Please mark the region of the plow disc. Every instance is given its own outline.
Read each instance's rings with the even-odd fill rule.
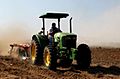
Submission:
[[[28,44],[10,44],[10,48],[11,47],[9,51],[8,52],[10,56],[18,59],[25,62],[27,61],[28,62],[30,58],[30,45]]]

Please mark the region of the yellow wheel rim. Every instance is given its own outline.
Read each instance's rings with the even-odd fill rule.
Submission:
[[[45,50],[45,58],[44,62],[45,60],[45,65],[48,66],[50,65],[50,52],[47,50],[49,49]]]
[[[31,50],[31,55],[32,63],[36,62],[35,61],[36,53],[36,45],[34,41],[32,41]]]

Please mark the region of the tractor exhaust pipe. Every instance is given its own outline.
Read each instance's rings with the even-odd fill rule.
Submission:
[[[70,19],[70,33],[72,33],[72,16]]]

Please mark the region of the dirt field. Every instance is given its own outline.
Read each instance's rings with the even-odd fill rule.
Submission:
[[[14,59],[8,56],[0,56],[0,79],[120,79],[120,48],[104,48],[98,47],[100,48],[91,48],[92,52],[92,60],[91,67],[87,70],[80,70],[76,69],[76,66],[74,65],[69,69],[61,70],[57,70],[56,72],[49,70],[42,66],[38,66],[32,65],[22,62],[21,62],[16,59]]]

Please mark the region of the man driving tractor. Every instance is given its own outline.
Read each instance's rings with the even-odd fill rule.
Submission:
[[[49,33],[50,35],[54,36],[55,33],[62,32],[59,28],[57,28],[55,23],[52,23],[52,26]]]
[[[49,31],[48,40],[49,38],[49,45],[52,45],[53,38],[55,33],[62,32],[59,28],[57,28],[55,23],[52,23],[52,26],[50,30]]]

